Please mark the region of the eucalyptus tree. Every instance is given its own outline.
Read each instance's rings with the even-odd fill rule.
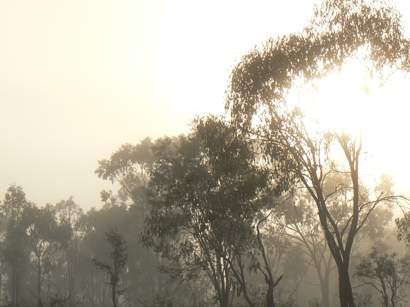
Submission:
[[[139,210],[143,210],[145,205],[145,197],[144,188],[148,185],[150,177],[150,170],[153,162],[153,158],[151,150],[152,143],[150,138],[146,138],[136,145],[128,144],[124,144],[115,152],[111,155],[110,159],[105,159],[98,161],[99,166],[95,172],[99,178],[120,184],[120,188],[116,196],[106,190],[101,193],[103,201],[126,202],[130,199]]]
[[[50,205],[40,208],[34,205],[24,207],[22,214],[21,226],[27,235],[27,247],[30,254],[30,258],[29,267],[35,272],[36,278],[36,298],[40,307],[45,301],[43,292],[49,295],[48,291],[43,291],[43,285],[46,278],[52,271],[53,267],[55,268],[59,257],[58,251],[68,244],[70,237],[70,229],[63,225],[59,225],[55,217],[54,207]]]
[[[409,71],[409,40],[405,37],[401,26],[400,13],[383,1],[343,0],[328,0],[315,7],[314,16],[303,31],[267,41],[261,48],[255,48],[245,55],[233,69],[229,86],[226,105],[231,121],[244,133],[258,139],[265,144],[265,153],[272,161],[277,171],[283,174],[284,182],[291,184],[299,184],[305,188],[314,200],[321,227],[324,233],[327,245],[337,266],[339,277],[339,296],[341,306],[354,306],[354,302],[349,270],[350,258],[355,238],[376,206],[384,200],[394,200],[393,196],[378,195],[371,201],[361,202],[360,176],[359,169],[362,154],[362,139],[360,135],[351,135],[343,131],[322,132],[309,130],[304,113],[289,100],[289,91],[299,86],[305,86],[325,77],[332,72],[343,69],[344,64],[355,58],[363,58],[369,64],[370,74],[384,77],[385,71],[397,70]],[[334,193],[329,194],[322,188],[330,173],[347,172],[349,176],[349,192],[351,196],[345,210],[349,213],[341,229],[329,209],[329,199]],[[336,168],[331,153],[340,152],[341,162]],[[345,185],[336,185],[336,193],[340,189],[346,189]],[[354,109],[350,109],[350,116],[360,111]]]
[[[70,307],[75,306],[75,299],[76,295],[75,290],[75,282],[78,271],[78,259],[80,251],[82,233],[79,228],[79,224],[80,220],[84,214],[82,208],[74,202],[73,197],[66,200],[62,200],[55,205],[55,212],[57,221],[59,226],[67,230],[69,238],[66,243],[62,246],[65,256],[65,262],[66,274],[63,274],[64,280],[68,282],[66,289],[68,297],[68,302]]]
[[[188,277],[193,276],[199,271],[205,272],[212,284],[216,299],[220,306],[230,306],[233,285],[232,281],[243,268],[243,263],[238,263],[240,257],[245,255],[255,235],[254,224],[257,212],[270,201],[272,184],[270,171],[261,163],[255,147],[234,128],[214,116],[197,121],[194,131],[189,135],[176,138],[163,138],[156,141],[153,147],[155,159],[152,170],[149,191],[150,212],[146,220],[146,226],[143,238],[146,245],[154,247],[165,258],[178,263],[182,269],[181,274]],[[245,291],[244,296],[247,303],[252,306],[253,304]]]
[[[21,224],[24,209],[30,205],[30,203],[26,198],[26,196],[21,186],[13,184],[8,188],[1,206],[1,212],[4,218],[7,222],[7,229],[5,238],[3,251],[5,259],[11,265],[11,274],[10,278],[11,288],[11,306],[20,306],[20,299],[23,282],[23,273],[24,267],[23,263],[27,260],[28,256],[26,245],[26,234],[24,229]]]
[[[129,243],[128,249],[129,255],[128,270],[127,279],[129,291],[125,293],[126,300],[138,304],[139,300],[148,301],[156,295],[162,295],[164,286],[163,275],[157,272],[157,268],[160,264],[159,256],[150,249],[142,246],[139,240],[139,236],[143,229],[145,216],[148,214],[149,206],[146,197],[146,189],[150,181],[151,171],[153,161],[152,146],[152,142],[150,138],[146,138],[136,144],[124,144],[107,159],[98,160],[99,165],[95,172],[102,179],[111,181],[115,185],[119,186],[118,192],[114,193],[111,191],[101,191],[101,200],[105,203],[103,209],[89,216],[94,220],[91,222],[97,222],[97,216],[103,216],[106,211],[108,219],[110,210],[116,211],[117,206],[126,212],[127,217],[123,224],[129,227],[124,233],[125,238]],[[101,231],[101,226],[98,231],[101,234],[108,230]]]
[[[319,281],[322,297],[322,306],[330,306],[330,297],[329,292],[331,272],[335,269],[335,264],[326,242],[318,215],[316,213],[316,208],[315,201],[306,190],[301,190],[296,193],[281,205],[276,207],[276,213],[273,218],[273,222],[277,225],[284,228],[287,234],[299,247],[300,252],[304,254],[309,265],[313,266],[316,271]],[[327,207],[336,224],[338,229],[343,229],[346,225],[350,217],[349,206],[349,202],[351,195],[351,190],[349,187],[349,178],[348,174],[342,173],[329,174],[323,186],[323,190],[328,197],[327,202]],[[386,227],[388,227],[393,215],[389,206],[378,206],[373,211],[363,226],[362,231],[356,237],[354,250],[358,253],[357,246],[365,238],[372,240],[382,240]],[[360,206],[370,201],[372,194],[377,195],[393,196],[391,176],[382,175],[380,181],[373,192],[360,181],[360,189],[361,191]],[[364,211],[359,214],[361,219],[365,218],[361,215],[368,213]]]
[[[375,248],[373,248],[372,252],[363,259],[356,268],[356,275],[361,282],[374,288],[380,295],[380,300],[384,307],[402,306],[399,303],[404,301],[406,297],[406,287],[410,282],[410,256],[406,256],[398,258],[396,253],[382,253]]]

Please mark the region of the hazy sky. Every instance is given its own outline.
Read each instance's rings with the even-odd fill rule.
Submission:
[[[165,135],[174,135],[187,132],[193,116],[222,112],[226,87],[230,68],[246,51],[268,38],[299,30],[311,16],[314,0],[268,1],[257,0],[249,1],[220,0],[196,1],[188,0],[78,1],[72,0],[20,1],[0,1],[0,200],[11,183],[21,184],[29,199],[40,205],[65,199],[72,195],[77,203],[85,208],[101,205],[99,193],[103,188],[109,189],[112,185],[100,179],[94,174],[99,159],[108,158],[118,147],[127,142],[136,143],[147,136],[155,138]],[[403,0],[397,2],[406,19],[410,10]],[[406,167],[395,167],[402,171]],[[404,158],[405,149],[400,156]]]

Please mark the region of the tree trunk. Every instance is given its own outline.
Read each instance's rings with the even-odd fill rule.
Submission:
[[[344,263],[345,264],[339,265],[338,264],[339,278],[339,286],[340,306],[343,307],[353,307],[355,306],[353,297],[353,293],[348,270],[349,265]]]
[[[324,278],[322,283],[321,285],[322,299],[322,303],[323,307],[330,307],[329,294],[329,289],[330,271],[330,265],[329,266],[325,266]],[[331,260],[329,258],[329,265],[331,262]]]
[[[266,298],[266,306],[269,307],[275,307],[274,298],[274,285],[271,283],[270,283],[267,291]]]
[[[321,287],[322,297],[322,303],[323,307],[330,307],[329,296],[329,279],[325,279],[325,280]]]
[[[116,293],[116,283],[113,283],[112,286],[112,298],[113,306],[115,307],[117,306]]]
[[[75,256],[74,252],[70,247],[67,253],[67,257],[68,277],[68,286],[69,306],[71,307],[75,306],[75,287],[74,289],[75,283],[74,285],[75,279]]]
[[[38,305],[41,306],[42,306],[41,293],[41,260],[40,255],[37,260],[37,293]]]

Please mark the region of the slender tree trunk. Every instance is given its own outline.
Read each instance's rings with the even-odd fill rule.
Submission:
[[[40,306],[42,305],[41,294],[41,261],[40,257],[38,257],[37,262],[37,293],[38,305]]]
[[[117,306],[116,293],[116,283],[113,283],[112,286],[112,297],[113,307],[116,307]]]
[[[324,280],[324,281],[321,286],[322,298],[322,303],[323,307],[330,307],[329,296],[329,276],[327,275]]]
[[[2,302],[3,290],[2,286],[3,282],[3,264],[1,260],[0,261],[0,306],[3,306]]]
[[[91,298],[92,306],[95,306],[95,298],[94,300],[95,296],[94,283],[94,266],[92,269],[91,284]]]
[[[15,224],[14,217],[14,212],[13,210],[12,217],[12,223],[13,223],[11,232],[12,234],[12,239],[11,237],[12,245],[12,255],[13,259],[12,260],[12,305],[13,307],[17,307],[18,305],[17,296],[18,298],[17,289],[17,254],[16,249],[17,251],[16,244],[16,234],[15,227],[14,222]]]
[[[67,264],[68,268],[68,288],[69,302],[69,306],[71,307],[75,306],[75,290],[74,286],[75,276],[75,256],[74,252],[71,247],[70,247],[67,254],[68,258]]]

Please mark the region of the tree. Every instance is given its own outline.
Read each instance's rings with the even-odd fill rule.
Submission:
[[[314,204],[311,203],[311,198],[304,193],[299,193],[302,195],[296,195],[277,208],[280,213],[276,214],[274,223],[285,228],[286,234],[296,243],[295,247],[300,255],[306,256],[310,266],[311,264],[315,269],[318,275],[322,298],[321,306],[330,307],[329,295],[330,275],[334,267],[334,263],[327,247],[319,221],[316,215]]]
[[[270,189],[269,171],[261,165],[252,145],[232,127],[215,117],[211,117],[198,121],[192,134],[172,139],[168,138],[159,139],[153,146],[155,161],[151,175],[149,198],[151,209],[146,221],[146,227],[143,238],[146,245],[154,247],[165,258],[179,263],[185,276],[194,276],[199,271],[205,271],[213,286],[216,298],[220,306],[229,306],[232,287],[232,264],[242,256],[250,244],[250,238],[255,236],[253,225],[255,215],[261,206],[266,203],[266,192]],[[244,297],[248,304],[252,304],[244,292]],[[239,263],[239,270],[244,268]]]
[[[120,275],[124,272],[127,264],[128,255],[126,253],[126,242],[123,237],[115,227],[108,233],[106,233],[107,238],[107,242],[111,245],[112,250],[111,254],[111,258],[112,262],[109,264],[99,261],[95,258],[93,259],[93,263],[102,270],[107,272],[110,278],[111,297],[112,301],[114,307],[118,306],[118,298],[124,293],[126,289],[118,289],[121,281]]]
[[[355,57],[364,56],[364,61],[370,62],[370,74],[382,75],[393,68],[409,71],[409,40],[404,37],[400,22],[400,14],[393,8],[380,1],[367,2],[358,0],[329,0],[316,7],[314,17],[303,32],[268,40],[260,50],[256,48],[244,56],[232,71],[226,105],[231,120],[241,131],[258,139],[266,145],[265,154],[271,159],[276,171],[281,174],[285,184],[299,184],[305,188],[314,200],[320,222],[327,244],[337,266],[339,277],[339,296],[341,306],[355,306],[349,272],[350,258],[355,238],[376,206],[384,200],[394,200],[393,196],[376,195],[373,201],[361,202],[361,195],[359,169],[362,146],[361,136],[354,136],[342,131],[324,132],[308,130],[302,110],[288,101],[288,92],[299,84],[306,84],[325,77],[332,71],[343,69],[343,64]],[[348,213],[347,219],[339,225],[329,210],[329,198],[342,190],[349,191],[350,200],[345,209]],[[346,171],[349,175],[349,186],[337,185],[335,191],[327,194],[323,187],[329,174]],[[336,166],[331,154],[340,153],[344,160],[344,165]],[[352,115],[358,111],[351,110]]]
[[[406,245],[410,247],[410,214],[409,212],[405,212],[403,217],[401,218],[396,218],[395,222],[397,227],[397,239],[400,241],[405,241]]]
[[[166,285],[163,280],[164,274],[158,274],[157,268],[160,264],[161,258],[150,249],[143,247],[137,235],[143,231],[145,217],[148,213],[149,207],[146,196],[146,188],[150,181],[152,165],[154,158],[152,152],[152,142],[148,137],[136,144],[125,144],[113,153],[109,159],[104,159],[99,161],[99,166],[95,172],[99,177],[105,180],[109,180],[114,184],[120,184],[119,191],[115,194],[110,191],[101,191],[101,198],[105,204],[104,208],[108,210],[108,208],[125,205],[127,211],[127,220],[126,224],[130,226],[126,233],[126,240],[130,242],[128,250],[130,258],[127,277],[129,282],[128,286],[130,290],[126,294],[126,299],[132,304],[140,304],[141,301],[148,301],[156,295],[162,295]]]
[[[47,275],[50,274],[52,266],[55,265],[57,253],[70,239],[70,234],[67,228],[59,226],[55,218],[53,207],[49,205],[39,209],[36,205],[31,205],[24,208],[22,215],[21,227],[24,229],[27,235],[28,246],[32,257],[30,266],[36,274],[37,278],[36,293],[39,306],[42,306],[43,302],[42,295],[42,285]]]
[[[329,286],[331,273],[335,267],[332,256],[326,244],[326,240],[323,234],[319,218],[316,212],[316,206],[314,200],[307,191],[299,191],[281,205],[276,208],[277,214],[274,215],[274,223],[285,228],[286,234],[299,244],[300,252],[304,253],[316,271],[318,276],[321,290],[323,306],[330,306]],[[338,185],[349,186],[349,178],[345,174],[335,173],[329,175],[323,186],[326,195],[334,194],[328,197],[328,211],[340,229],[350,217],[348,201],[350,197],[350,189],[340,189],[336,192]],[[382,239],[384,232],[392,217],[392,213],[389,207],[378,206],[373,210],[372,215],[369,216],[360,233],[356,236],[355,243],[356,247],[365,238],[372,240],[378,240]],[[375,188],[376,195],[393,196],[391,178],[384,174]],[[361,192],[361,203],[367,203],[371,194],[367,187],[361,182],[360,186]]]
[[[12,306],[19,306],[20,302],[20,295],[23,279],[22,280],[23,262],[27,256],[25,249],[25,242],[26,236],[25,229],[21,228],[22,215],[25,208],[30,205],[21,186],[11,185],[7,190],[4,200],[1,207],[3,216],[8,222],[7,231],[5,241],[4,253],[6,261],[11,265],[11,276],[10,280],[11,284],[11,302]]]
[[[381,301],[385,307],[393,307],[398,305],[405,297],[405,286],[409,284],[410,262],[410,257],[406,256],[402,258],[397,258],[397,253],[386,254],[388,253],[381,254],[375,247],[370,254],[360,262],[356,269],[356,275],[363,283],[371,286],[379,292],[381,296]]]
[[[148,184],[150,177],[150,171],[153,161],[153,156],[151,151],[152,143],[149,138],[146,138],[136,145],[126,144],[122,145],[118,150],[111,155],[110,159],[105,159],[98,161],[99,165],[95,172],[99,177],[105,180],[109,180],[113,183],[120,183],[120,188],[117,199],[118,198],[123,201],[130,199],[137,205],[141,206],[145,199],[143,190]],[[110,195],[107,191],[103,191],[102,196],[103,200],[108,200]]]
[[[80,245],[79,222],[84,213],[80,206],[75,203],[72,196],[67,200],[62,200],[56,204],[55,209],[59,225],[59,227],[65,228],[69,234],[69,238],[66,243],[62,246],[64,250],[66,258],[66,266],[68,286],[67,290],[69,305],[71,307],[75,305],[75,281],[77,274],[77,264]]]

